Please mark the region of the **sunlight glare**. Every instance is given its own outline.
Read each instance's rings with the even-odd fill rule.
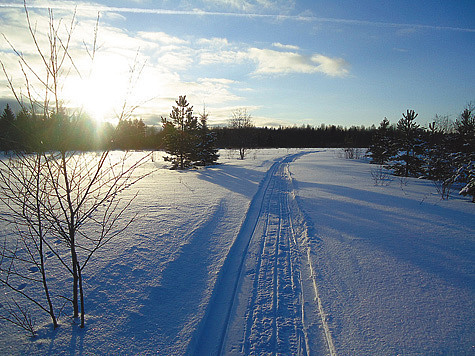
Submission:
[[[127,63],[117,58],[98,57],[95,61],[92,69],[87,77],[79,78],[79,76],[67,78],[64,88],[64,95],[68,106],[79,109],[87,114],[98,123],[106,122],[117,123],[117,115],[119,114],[126,96],[128,82]]]

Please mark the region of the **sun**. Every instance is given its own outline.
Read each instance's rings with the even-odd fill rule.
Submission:
[[[63,94],[67,106],[84,112],[98,123],[109,122],[116,123],[123,106],[127,93],[127,72],[124,73],[124,66],[113,60],[106,60],[106,58],[100,58],[95,61],[93,66],[85,76],[81,75],[71,76],[66,79],[64,87]]]

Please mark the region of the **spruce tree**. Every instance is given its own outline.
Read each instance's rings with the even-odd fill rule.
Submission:
[[[15,148],[16,144],[15,116],[8,103],[0,117],[0,150],[7,151]]]
[[[419,126],[415,121],[418,114],[411,110],[407,110],[406,114],[402,113],[403,117],[398,121],[397,126],[396,153],[391,159],[392,163],[391,168],[393,168],[396,175],[408,177],[409,176],[418,176],[421,171],[422,161],[420,157],[422,150],[422,143],[420,137],[420,130]]]
[[[215,133],[210,131],[207,125],[208,115],[205,109],[200,115],[199,132],[199,139],[196,150],[196,157],[197,165],[205,166],[210,165],[216,164],[219,157],[218,150],[216,146],[216,137]]]
[[[394,148],[393,137],[392,133],[390,129],[390,123],[388,119],[384,118],[377,129],[372,138],[372,143],[369,148],[369,155],[373,161],[371,163],[382,165],[386,164],[389,160],[394,154]]]

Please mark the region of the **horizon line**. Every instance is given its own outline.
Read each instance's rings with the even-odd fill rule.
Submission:
[[[234,17],[241,18],[245,17],[250,18],[262,18],[278,20],[304,21],[307,22],[321,22],[342,24],[368,26],[402,28],[413,28],[442,31],[455,31],[460,32],[475,33],[475,29],[449,26],[441,26],[418,24],[360,20],[337,18],[299,15],[286,15],[228,12],[220,12],[200,10],[179,10],[157,9],[148,9],[125,7],[113,7],[101,5],[100,6],[84,5],[80,6],[56,5],[27,5],[27,9],[48,9],[69,10],[74,7],[80,10],[93,10],[99,12],[131,13],[140,14],[163,15],[186,16],[211,16]],[[0,4],[0,8],[24,8],[24,4]]]

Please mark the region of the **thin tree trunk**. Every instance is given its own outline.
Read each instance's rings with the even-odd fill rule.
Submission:
[[[54,328],[57,328],[58,326],[57,320],[55,315],[53,306],[49,292],[49,289],[47,284],[45,268],[43,250],[43,237],[41,237],[40,240],[40,245],[39,247],[41,272],[42,276],[42,281],[46,298],[48,303],[49,311],[53,324]]]
[[[78,272],[78,276],[79,288],[80,297],[81,313],[81,322],[80,327],[83,328],[84,328],[85,324],[85,312],[84,297],[82,279],[82,272],[79,266],[79,262],[77,268]]]
[[[73,272],[73,299],[72,297],[73,303],[73,317],[76,318],[79,316],[78,297],[78,266],[77,255],[75,250],[74,239],[71,242],[71,253]]]
[[[42,278],[42,282],[49,309],[49,313],[53,323],[54,328],[57,328],[58,325],[50,295],[46,276],[44,256],[44,242],[43,225],[43,221],[41,215],[41,209],[39,191],[40,193],[40,186],[41,160],[41,155],[37,155],[37,165],[35,165],[36,173],[35,171],[36,179],[36,211],[38,222],[39,249],[40,261],[40,267]]]

